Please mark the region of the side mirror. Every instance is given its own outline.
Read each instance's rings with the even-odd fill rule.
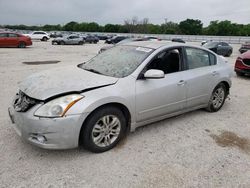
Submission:
[[[165,77],[165,75],[163,71],[161,70],[153,69],[151,69],[147,71],[146,72],[144,75],[144,78],[149,79],[160,79]]]

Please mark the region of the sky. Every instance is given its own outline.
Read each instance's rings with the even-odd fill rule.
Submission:
[[[179,22],[188,18],[201,20],[206,27],[211,21],[217,20],[221,21],[225,20],[229,20],[234,23],[245,24],[250,24],[250,0],[180,0],[110,0],[0,0],[0,25],[11,24],[39,25],[50,24],[65,24],[71,21],[84,22],[96,22],[101,25],[104,25],[108,23],[117,24],[123,24],[125,19],[130,19],[135,16],[140,20],[144,18],[148,18],[150,23],[157,24],[165,23],[165,20],[179,23]]]

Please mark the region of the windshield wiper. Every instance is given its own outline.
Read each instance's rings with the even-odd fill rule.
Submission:
[[[85,68],[83,69],[94,73],[101,74],[103,74],[98,71],[94,69],[87,69]]]

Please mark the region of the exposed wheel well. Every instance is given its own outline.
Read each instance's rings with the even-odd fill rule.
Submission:
[[[80,146],[81,142],[81,135],[83,134],[81,134],[84,128],[84,125],[88,118],[94,113],[101,108],[104,108],[110,106],[116,107],[121,110],[127,121],[126,124],[127,122],[127,128],[126,132],[129,132],[130,130],[131,119],[131,115],[127,107],[124,105],[120,103],[109,103],[102,105],[98,107],[89,114],[83,123],[79,134],[79,140],[78,142]]]
[[[220,82],[225,85],[227,93],[227,95],[229,95],[229,91],[230,87],[228,83],[229,82],[224,81]]]

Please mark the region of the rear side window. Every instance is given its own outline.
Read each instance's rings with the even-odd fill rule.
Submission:
[[[217,64],[216,63],[216,57],[212,54],[204,50],[195,48],[186,48],[187,60],[188,67],[189,69],[193,69],[197,68],[204,67]]]
[[[7,33],[0,33],[0,38],[3,38],[7,37]]]
[[[14,38],[19,36],[17,34],[9,33],[8,36]]]

